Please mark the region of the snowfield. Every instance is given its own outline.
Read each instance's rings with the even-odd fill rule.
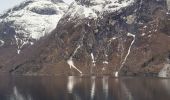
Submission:
[[[13,24],[16,30],[17,35],[21,35],[20,34],[24,35],[24,37],[29,37],[34,39],[38,39],[41,37],[42,37],[47,34],[55,28],[59,20],[62,16],[67,8],[67,5],[64,3],[53,3],[52,1],[48,0],[34,0],[30,3],[27,2],[29,1],[26,1],[20,5],[19,6],[23,5],[23,6],[27,3],[29,4],[22,9],[17,10],[11,9],[11,10],[7,17],[6,17],[1,21],[8,22],[14,22]],[[17,8],[17,5],[16,7],[13,8]]]
[[[65,15],[70,15],[72,19],[73,18],[77,18],[77,17],[81,19],[86,18],[92,19],[92,18],[96,19],[94,18],[101,17],[99,16],[106,12],[112,13],[110,12],[115,12],[121,9],[131,5],[136,1],[132,0],[122,0],[121,2],[118,0],[90,0],[89,5],[91,6],[88,6],[88,4],[84,5],[79,4],[81,3],[81,1],[77,2],[76,1],[72,3],[70,7],[68,8],[70,8]],[[84,2],[86,2],[85,0]]]
[[[12,44],[16,44],[18,49],[17,51],[18,55],[23,46],[28,44],[32,45],[35,40],[39,40],[40,38],[45,36],[51,33],[52,30],[55,29],[58,23],[58,22],[65,12],[67,10],[68,6],[67,4],[58,0],[59,1],[49,0],[27,0],[9,10],[0,16],[0,23],[7,23],[8,25],[9,26],[14,29],[15,32],[11,34],[14,34],[13,38],[14,38],[15,43],[10,43]],[[2,35],[10,34],[12,33],[8,33],[8,29],[1,33],[0,34]],[[9,23],[11,24],[8,24]]]

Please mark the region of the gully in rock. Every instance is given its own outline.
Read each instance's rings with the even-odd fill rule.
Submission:
[[[96,66],[95,62],[96,64],[96,62],[94,58],[94,54],[92,52],[91,55],[93,66]]]
[[[130,45],[127,53],[122,63],[121,64],[121,65],[118,70],[118,71],[115,72],[115,77],[118,77],[119,75],[119,73],[123,67],[126,62],[127,58],[129,55],[131,51],[131,48],[135,41],[135,35],[134,35],[130,33],[128,33],[127,36],[132,37],[133,37],[133,40]]]
[[[93,71],[93,67],[97,66],[96,65],[96,63],[95,58],[93,53],[90,54],[92,60],[92,64],[93,64],[90,68],[90,72],[92,75]]]
[[[73,58],[74,56],[77,52],[78,48],[79,50],[81,46],[80,44],[75,50],[73,54],[67,61],[67,62],[70,67],[70,69],[73,68],[77,70],[81,75],[82,73],[82,71],[77,68],[74,64],[72,56]]]

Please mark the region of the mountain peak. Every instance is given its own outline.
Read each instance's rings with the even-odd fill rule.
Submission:
[[[82,19],[83,18],[87,18],[87,17],[91,19],[93,18],[97,18],[101,16],[105,13],[109,13],[118,11],[129,6],[133,5],[135,2],[135,0],[77,0],[72,4],[71,4],[69,8],[70,8],[65,15],[70,15],[72,19],[73,17],[74,19],[74,17]]]

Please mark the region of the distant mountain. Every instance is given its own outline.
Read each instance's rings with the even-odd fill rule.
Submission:
[[[11,59],[7,59],[9,55],[3,52],[6,59],[3,59],[4,62],[0,64],[2,72],[9,72],[14,74],[37,75],[112,75],[116,76],[121,75],[144,76],[150,76],[169,77],[170,75],[170,32],[170,18],[168,2],[165,0],[75,0],[69,7],[58,23],[57,27],[50,34],[39,40],[33,45],[23,50],[20,55],[13,55]],[[4,50],[11,50],[9,48]]]

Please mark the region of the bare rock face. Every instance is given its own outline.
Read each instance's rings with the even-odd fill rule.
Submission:
[[[160,76],[166,76],[161,74],[164,69],[168,69],[164,66],[169,64],[170,54],[170,33],[169,29],[170,25],[170,20],[169,22],[170,15],[168,11],[167,2],[166,0],[98,0],[78,0],[71,4],[68,10],[59,22],[57,28],[48,36],[43,39],[39,40],[36,44],[27,49],[23,51],[23,54],[15,56],[15,59],[11,60],[3,65],[1,69],[5,72],[10,72],[10,73],[31,75],[35,74],[42,75],[108,75],[113,75],[117,76],[119,75]],[[169,71],[164,72],[169,74]]]

